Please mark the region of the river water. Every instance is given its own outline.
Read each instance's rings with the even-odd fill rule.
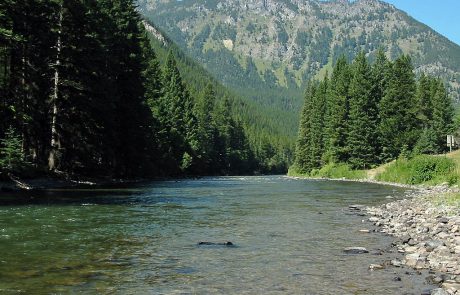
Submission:
[[[425,287],[421,274],[405,275],[407,269],[395,268],[373,271],[368,268],[371,263],[379,263],[392,257],[373,255],[374,250],[388,247],[392,239],[381,234],[363,234],[358,231],[371,225],[361,222],[362,217],[347,214],[349,204],[377,205],[383,203],[389,194],[400,198],[405,190],[395,187],[358,183],[291,179],[280,176],[264,177],[222,177],[194,180],[160,181],[119,188],[65,190],[0,195],[0,294],[11,294],[226,294],[419,294]],[[347,255],[341,251],[347,246],[363,246],[371,250],[371,254]],[[198,246],[199,241],[220,242],[231,241],[235,246]]]

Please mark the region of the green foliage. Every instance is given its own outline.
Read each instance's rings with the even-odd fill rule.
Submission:
[[[2,143],[2,165],[4,169],[16,170],[27,160],[40,171],[48,169],[65,175],[107,177],[140,177],[192,174],[251,174],[260,167],[247,137],[247,130],[252,130],[251,122],[241,123],[230,108],[238,103],[232,100],[223,113],[230,118],[218,118],[215,108],[216,97],[222,98],[228,91],[209,77],[203,69],[198,70],[189,63],[184,66],[193,78],[185,83],[172,50],[167,57],[164,48],[158,53],[149,40],[134,1],[116,0],[23,1],[9,0],[0,4],[0,118],[0,139]],[[208,81],[219,88],[219,94],[210,89],[201,99],[201,90]],[[12,125],[21,133],[20,142],[16,135],[6,129]],[[244,110],[246,118],[250,116],[245,105],[240,105],[238,110]],[[206,6],[215,7],[218,1],[207,1]],[[202,40],[210,33],[205,31]],[[274,159],[272,154],[267,160]],[[259,159],[260,164],[266,159]]]
[[[295,160],[294,165],[296,168],[295,170],[299,173],[309,174],[311,170],[315,167],[313,163],[312,152],[312,138],[313,130],[312,123],[313,113],[315,110],[313,102],[313,99],[316,95],[317,89],[317,85],[313,84],[309,84],[306,91],[305,96],[305,100],[304,105],[302,111],[301,119],[299,129],[299,133],[296,146],[295,156]]]
[[[417,84],[410,58],[406,56],[399,57],[394,63],[388,61],[381,50],[372,66],[361,51],[350,66],[343,57],[339,59],[330,78],[326,75],[323,81],[310,83],[305,96],[304,107],[302,111],[296,148],[294,165],[292,171],[303,174],[316,174],[323,167],[337,163],[344,163],[354,169],[367,169],[400,157],[400,160],[409,159],[410,155],[429,153],[437,153],[445,150],[444,143],[445,135],[452,131],[453,121],[453,112],[451,103],[446,94],[444,85],[434,78],[423,76]],[[419,101],[427,101],[434,107],[430,111]]]
[[[342,163],[337,164],[333,163],[329,163],[318,170],[312,171],[311,176],[314,177],[318,177],[336,179],[343,179],[341,178],[350,179],[364,179],[366,175],[365,171],[361,170],[356,170],[352,169],[349,165]]]
[[[447,182],[450,184],[457,182],[457,177],[455,174],[455,165],[454,161],[446,157],[436,156],[420,155],[409,160],[402,158],[389,165],[381,174],[377,175],[377,179],[382,181],[403,183],[408,184],[437,184]]]
[[[422,133],[421,133],[416,145],[415,145],[413,153],[416,154],[437,154],[441,148],[437,145],[438,141],[438,140],[437,136],[435,132],[432,128],[425,128]]]
[[[350,68],[344,56],[342,56],[337,62],[333,70],[330,84],[327,103],[326,126],[327,139],[326,146],[326,152],[325,157],[327,162],[341,162],[346,161],[345,155],[345,150],[347,127],[346,122],[348,114],[347,110],[349,105],[349,90],[351,74]]]
[[[22,151],[22,141],[20,137],[12,127],[10,127],[5,134],[5,138],[0,140],[0,170],[4,170],[11,171],[20,170],[27,166],[24,155]]]
[[[348,119],[347,149],[349,153],[348,161],[353,168],[369,168],[372,164],[376,163],[376,145],[377,135],[375,131],[378,116],[377,105],[378,100],[372,97],[372,84],[371,69],[367,62],[364,52],[361,52],[356,58],[353,64],[353,75],[350,84],[350,109]]]
[[[416,118],[417,110],[415,100],[416,82],[410,57],[406,56],[401,56],[393,63],[387,85],[384,94],[379,103],[379,108],[380,122],[378,126],[379,132],[379,140],[382,146],[382,152],[381,156],[383,161],[387,161],[393,159],[398,156],[403,146],[406,145],[412,150],[417,140],[417,122]]]

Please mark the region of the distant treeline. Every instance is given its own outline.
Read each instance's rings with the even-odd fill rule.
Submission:
[[[312,81],[306,91],[296,148],[293,170],[298,173],[309,173],[330,163],[345,163],[354,169],[368,169],[378,164],[387,162],[403,154],[433,154],[446,151],[446,135],[453,131],[453,120],[454,110],[444,84],[440,79],[423,75],[417,80],[409,56],[401,56],[392,62],[387,59],[383,51],[380,50],[374,63],[370,64],[363,51],[349,64],[344,56],[339,58],[331,75],[320,81]]]
[[[164,67],[160,67],[133,1],[119,0],[55,0],[51,1],[31,0],[2,0],[0,8],[0,172],[51,171],[71,176],[122,177],[221,174],[246,174],[254,172],[258,166],[241,123],[232,116],[232,100],[220,97],[217,104],[212,82],[198,95],[192,96],[183,82],[172,53],[167,58]]]

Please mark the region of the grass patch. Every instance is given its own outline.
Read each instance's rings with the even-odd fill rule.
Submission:
[[[337,164],[331,163],[324,166],[320,169],[314,169],[309,173],[303,173],[299,172],[295,167],[291,167],[288,172],[288,176],[309,177],[325,178],[338,179],[342,178],[349,179],[366,179],[366,172],[363,170],[353,170],[346,164],[341,163]]]
[[[381,173],[376,176],[376,179],[382,181],[409,184],[425,184],[434,185],[448,182],[449,186],[458,183],[458,175],[456,172],[456,164],[452,159],[441,156],[436,156],[420,155],[408,160],[406,159],[399,159],[390,165]]]
[[[321,168],[322,169],[316,170],[316,169],[311,172],[311,176],[315,177],[332,178],[336,178],[357,179],[363,179],[367,176],[364,170],[353,170],[346,164],[341,163],[337,164],[333,163],[330,163]]]

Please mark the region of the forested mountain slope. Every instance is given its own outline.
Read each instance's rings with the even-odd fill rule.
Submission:
[[[229,98],[232,103],[233,117],[238,121],[242,122],[252,149],[260,166],[259,169],[262,172],[274,172],[283,173],[293,159],[293,134],[298,131],[296,129],[291,133],[286,134],[285,130],[291,128],[297,124],[295,117],[290,115],[288,111],[271,107],[267,105],[262,105],[249,99],[245,96],[236,94],[224,86],[196,61],[191,58],[164,33],[151,22],[147,20],[143,22],[151,40],[151,44],[160,62],[164,63],[169,51],[173,52],[176,57],[178,67],[193,97],[194,96],[199,96],[203,88],[210,83],[214,86],[217,100],[221,101],[225,98]],[[277,118],[286,118],[288,119],[278,122]]]

